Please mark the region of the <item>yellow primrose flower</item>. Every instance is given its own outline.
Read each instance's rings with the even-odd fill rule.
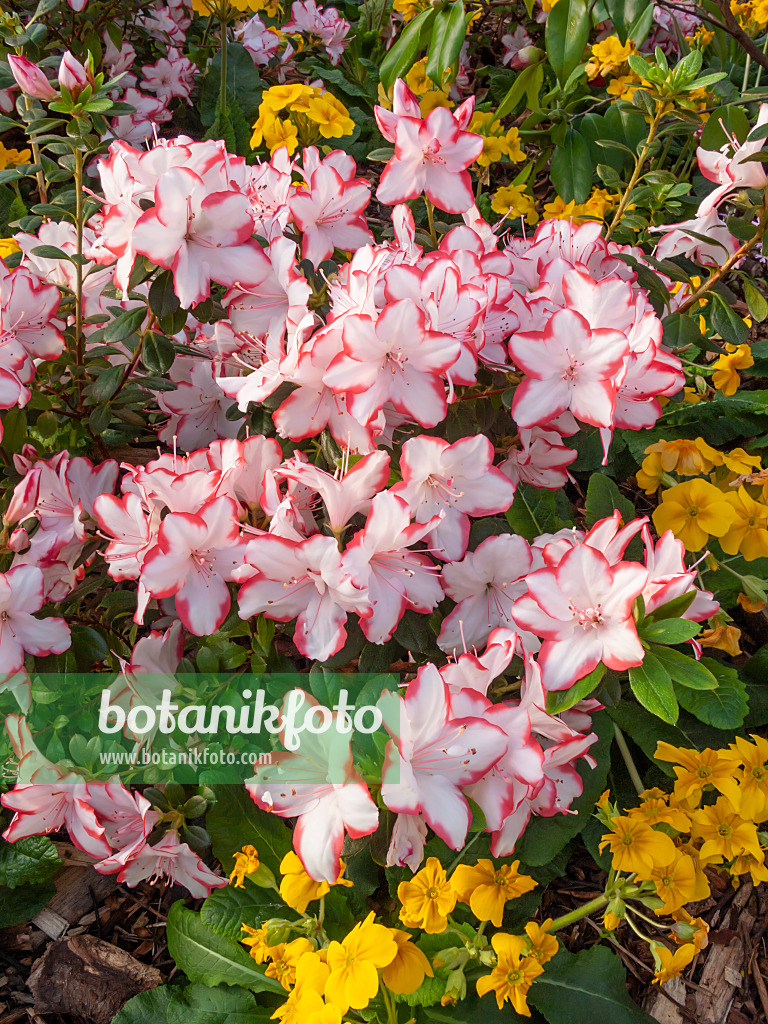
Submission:
[[[650,879],[655,884],[658,897],[662,900],[664,906],[656,911],[657,914],[670,914],[684,905],[707,897],[710,891],[708,883],[704,879],[704,888],[699,884],[704,875],[697,872],[693,859],[685,854],[678,854],[669,865],[654,867],[650,874]]]
[[[405,77],[406,84],[417,97],[420,97],[435,87],[433,81],[426,75],[426,68],[427,58],[425,57],[415,63]]]
[[[739,758],[726,750],[716,750],[709,748],[699,751],[689,748],[676,747],[664,741],[658,741],[655,755],[655,759],[672,763],[676,778],[675,794],[683,799],[700,795],[706,786],[712,786],[738,805],[738,791],[735,774],[741,763]]]
[[[676,439],[668,441],[662,439],[645,449],[645,455],[658,454],[661,468],[666,473],[674,472],[681,476],[697,476],[708,472],[715,466],[723,465],[722,454],[711,447],[701,438],[695,439]]]
[[[690,821],[686,813],[678,808],[668,806],[668,795],[659,789],[648,789],[641,794],[641,804],[626,811],[627,816],[633,818],[644,821],[647,825],[652,825],[664,823],[669,825],[678,832],[689,832]]]
[[[280,1019],[282,1024],[304,1024],[309,1013],[321,1010],[324,1005],[323,997],[329,974],[329,968],[324,961],[325,951],[320,952],[312,950],[304,953],[296,960],[294,985],[287,998],[272,1014],[272,1019]]]
[[[585,217],[590,217],[596,219],[603,220],[610,209],[618,204],[620,197],[618,194],[609,192],[605,189],[599,188],[594,188],[588,197],[585,203],[581,204],[581,209]]]
[[[672,840],[666,834],[654,830],[644,822],[634,818],[619,816],[611,819],[614,828],[613,832],[603,834],[600,846],[601,852],[607,845],[612,855],[612,865],[615,870],[636,874],[642,878],[648,878],[656,865],[666,865],[672,862],[676,852]]]
[[[13,253],[20,251],[20,247],[14,238],[0,238],[0,259],[4,260]]]
[[[742,448],[736,448],[727,453],[722,453],[722,464],[732,472],[741,475],[751,475],[755,469],[760,468],[761,459],[759,455],[750,455]]]
[[[392,7],[393,11],[401,14],[405,23],[411,21],[417,14],[426,9],[429,5],[428,0],[394,0]]]
[[[729,746],[744,764],[739,774],[739,798],[737,808],[741,817],[754,822],[762,822],[768,819],[768,741],[751,733],[751,743],[742,737],[736,737],[734,743]]]
[[[734,345],[729,343],[725,345],[727,352],[721,355],[712,365],[713,371],[712,380],[713,386],[727,396],[733,395],[737,390],[741,382],[737,369],[746,369],[754,365],[754,361],[749,344]]]
[[[318,125],[321,136],[326,139],[337,138],[353,133],[355,126],[346,108],[331,94],[326,93],[311,100],[307,107],[306,114],[309,119]]]
[[[734,520],[728,532],[719,539],[724,552],[734,555],[739,551],[748,562],[768,555],[768,505],[760,503],[750,496],[743,486],[725,495],[725,500],[729,502],[734,511]]]
[[[527,922],[524,929],[531,945],[526,954],[542,964],[546,963],[554,957],[558,950],[559,944],[555,936],[549,934],[549,929],[553,923],[553,918],[548,918],[540,924],[534,921]]]
[[[16,149],[6,148],[0,141],[0,170],[5,170],[9,168],[23,164],[31,163],[31,149],[25,149],[20,151]]]
[[[682,541],[687,551],[698,551],[706,545],[710,536],[722,537],[727,533],[736,517],[733,508],[720,490],[704,480],[694,479],[664,491],[660,505],[653,512],[653,521],[659,535],[669,530]]]
[[[725,796],[720,796],[714,805],[702,807],[692,813],[692,838],[704,840],[701,850],[702,858],[716,858],[717,863],[747,854],[761,861],[763,857],[755,824],[744,819],[736,813],[732,804]]]
[[[331,884],[351,887],[353,882],[343,877],[346,867],[345,863],[342,859],[340,873],[335,882],[331,883],[325,881],[317,882],[308,875],[300,859],[293,851],[289,851],[281,861],[280,870],[282,877],[279,889],[280,896],[286,904],[300,913],[304,913],[309,903],[319,899],[327,894],[330,890]]]
[[[544,969],[535,958],[522,956],[527,941],[520,936],[497,933],[490,940],[497,957],[497,964],[489,975],[479,978],[476,984],[478,995],[482,996],[493,990],[499,1010],[503,1008],[505,1002],[510,1002],[517,1013],[524,1016],[530,1016],[526,996],[535,978],[542,974]]]
[[[414,875],[412,879],[401,882],[398,887],[398,898],[403,905],[399,917],[406,927],[419,928],[430,934],[442,933],[447,926],[447,917],[454,909],[457,899],[457,894],[452,884],[448,881],[446,872],[436,857],[429,857],[422,869]]]
[[[603,77],[609,74],[621,65],[626,63],[631,54],[636,53],[636,49],[632,39],[628,40],[626,44],[622,44],[616,35],[612,35],[603,40],[592,45],[591,50],[592,56],[585,66],[587,77],[590,81],[599,76]]]
[[[691,942],[698,953],[708,946],[709,925],[702,918],[694,918],[683,908],[682,908],[673,914],[675,921],[670,933],[676,944],[681,945]]]
[[[433,971],[428,959],[419,947],[412,941],[410,933],[391,927],[389,931],[397,945],[397,953],[393,960],[382,969],[382,980],[389,990],[399,995],[411,994],[419,988],[425,977],[433,977]]]
[[[271,87],[263,92],[260,105],[260,114],[263,109],[276,113],[291,107],[299,101],[306,99],[308,92],[311,96],[317,90],[299,83],[289,83]]]
[[[622,920],[618,915],[611,911],[606,911],[603,916],[603,926],[607,931],[612,932],[617,929]]]
[[[254,928],[243,923],[242,930],[246,932],[247,937],[240,940],[242,944],[250,947],[250,956],[259,964],[264,963],[272,954],[272,950],[276,947],[271,947],[266,940],[266,934],[267,930],[265,926]]]
[[[389,929],[382,925],[374,923],[374,912],[370,912],[363,922],[358,922],[342,941],[332,941],[327,948],[327,963],[330,971],[325,991],[326,999],[336,1005],[344,1015],[350,1007],[363,1010],[376,995],[379,987],[378,969],[385,967],[393,961],[398,953],[398,945]]]
[[[574,200],[567,202],[560,196],[556,196],[554,200],[544,205],[544,219],[571,220],[575,223],[579,223],[579,212]]]
[[[768,24],[768,0],[757,0],[752,9],[752,16],[757,25],[761,28]]]
[[[642,87],[642,81],[633,73],[612,78],[608,84],[606,90],[609,95],[615,97],[616,100],[626,100],[631,102],[635,92]]]
[[[752,882],[755,887],[768,880],[768,868],[763,855],[759,859],[749,856],[741,856],[736,858],[730,866],[729,870],[734,888],[739,888],[736,879],[741,875],[746,874],[750,874]]]
[[[502,186],[495,193],[492,200],[491,207],[494,212],[506,216],[511,219],[515,219],[519,217],[524,217],[528,225],[535,225],[539,220],[539,215],[535,207],[533,199],[525,190],[525,184]]]
[[[658,967],[652,983],[662,984],[674,978],[679,977],[682,972],[693,960],[697,952],[694,944],[685,944],[673,952],[661,943],[653,943],[651,948],[658,963]]]
[[[636,476],[637,485],[648,495],[654,494],[662,484],[665,472],[662,462],[661,450],[655,450],[658,445],[652,445],[646,451],[646,457],[643,461],[641,468],[637,471]]]
[[[754,601],[745,594],[740,592],[737,598],[737,604],[747,612],[753,614],[759,613],[765,608],[768,602],[761,600]]]
[[[731,657],[735,657],[743,653],[740,647],[741,630],[731,625],[722,624],[705,630],[697,638],[702,647],[718,649],[728,653]]]
[[[468,903],[473,914],[481,921],[490,921],[497,928],[501,927],[505,905],[508,900],[515,899],[536,887],[537,883],[527,875],[518,874],[519,859],[509,865],[503,864],[496,867],[491,859],[480,858],[476,866],[462,865],[458,866],[451,877],[451,885],[456,891],[461,902]]]
[[[455,105],[450,99],[447,93],[437,89],[433,89],[425,93],[420,99],[420,111],[422,118],[427,117],[430,112],[437,107],[451,108]]]
[[[245,876],[255,873],[259,866],[259,859],[257,851],[252,845],[246,845],[241,850],[234,854],[235,865],[229,877],[230,882],[234,882],[234,888],[244,887],[244,880]]]
[[[299,937],[287,943],[281,943],[270,949],[271,962],[267,967],[265,973],[267,977],[275,978],[287,991],[295,984],[297,962],[302,955],[313,950],[313,946],[309,939],[303,937]]]

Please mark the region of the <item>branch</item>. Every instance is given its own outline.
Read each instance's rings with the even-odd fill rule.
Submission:
[[[742,29],[730,8],[729,0],[714,0],[723,18],[722,22],[715,18],[705,9],[696,4],[695,14],[715,27],[724,31],[738,42],[749,56],[759,65],[768,70],[768,55],[764,54],[751,37]],[[675,3],[668,0],[656,0],[659,6],[672,10],[691,12],[690,6],[680,3]]]

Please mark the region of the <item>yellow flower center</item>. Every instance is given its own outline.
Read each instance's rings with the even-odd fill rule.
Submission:
[[[624,835],[621,840],[623,845],[628,846],[633,845],[633,837],[630,835]]]
[[[674,883],[673,879],[669,876],[664,876],[661,880],[663,886],[672,888]]]
[[[428,889],[426,894],[429,899],[433,900],[437,900],[440,896],[440,892],[438,888],[433,886]]]
[[[754,528],[758,527],[759,523],[755,516],[750,516],[747,521],[749,527]]]
[[[730,825],[726,823],[722,823],[718,828],[718,833],[721,837],[725,838],[729,838],[732,833],[732,829]]]
[[[687,509],[687,515],[692,518],[698,517],[699,509],[694,506]]]
[[[507,883],[505,876],[501,873],[497,873],[494,879],[494,881],[497,886],[506,888]]]
[[[508,984],[512,986],[516,986],[522,983],[523,979],[522,972],[518,970],[513,970],[508,972],[507,976],[507,980]]]
[[[753,768],[751,773],[754,778],[761,781],[765,778],[766,773],[765,770],[765,765]]]
[[[700,766],[697,772],[698,777],[703,779],[711,777],[712,771],[709,766]]]

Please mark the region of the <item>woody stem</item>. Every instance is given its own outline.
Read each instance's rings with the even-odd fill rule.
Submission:
[[[425,201],[427,213],[430,237],[433,244],[436,248],[438,243],[434,223],[434,208],[429,199],[425,195]]]
[[[618,227],[630,201],[631,194],[639,178],[654,141],[658,127],[664,112],[664,104],[657,100],[656,109],[650,124],[648,135],[642,150],[637,158],[634,170],[605,236],[606,242],[610,239],[616,227]]]

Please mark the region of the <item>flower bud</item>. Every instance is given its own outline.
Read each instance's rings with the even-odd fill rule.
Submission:
[[[67,50],[63,55],[58,74],[58,80],[61,87],[67,89],[75,100],[88,83],[88,77],[85,67]]]
[[[27,531],[23,528],[17,528],[12,533],[9,539],[8,544],[9,549],[15,553],[19,553],[25,550],[29,544],[29,539]]]
[[[530,66],[532,63],[540,61],[545,55],[544,51],[533,45],[522,47],[515,55],[511,63],[513,69],[518,70]]]
[[[8,61],[15,80],[24,93],[36,99],[47,101],[52,100],[58,97],[58,92],[54,90],[43,71],[34,63],[23,57],[9,55]]]

